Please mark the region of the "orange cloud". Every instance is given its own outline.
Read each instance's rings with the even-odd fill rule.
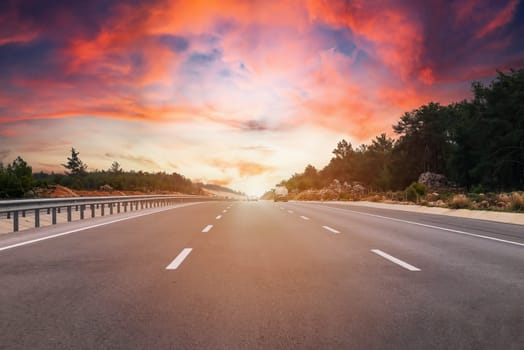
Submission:
[[[349,27],[356,35],[356,39],[360,46],[366,45],[364,41],[369,41],[373,49],[382,62],[398,73],[404,79],[410,78],[413,73],[417,71],[420,64],[423,40],[421,25],[402,8],[367,2],[349,2],[341,0],[330,1],[324,0],[308,0],[308,9],[313,20],[318,20],[337,27]]]
[[[216,179],[208,180],[207,182],[208,184],[212,184],[221,186],[225,186],[229,185],[232,181],[232,178],[224,178],[222,179]]]
[[[215,160],[210,163],[214,166],[222,170],[223,171],[232,168],[236,169],[241,177],[261,175],[262,174],[270,171],[275,169],[271,166],[249,161],[238,161],[234,162],[219,160]]]

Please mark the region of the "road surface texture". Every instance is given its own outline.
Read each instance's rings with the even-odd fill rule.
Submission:
[[[207,202],[180,206],[173,209],[136,213],[50,228],[3,236],[0,241],[0,349],[524,349],[524,226],[381,209],[318,203],[226,202]]]

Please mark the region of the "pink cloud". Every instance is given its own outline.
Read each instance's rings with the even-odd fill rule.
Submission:
[[[510,0],[507,5],[503,8],[483,27],[480,30],[476,35],[476,38],[481,38],[485,36],[499,28],[509,23],[512,19],[514,15],[519,2],[518,0]]]

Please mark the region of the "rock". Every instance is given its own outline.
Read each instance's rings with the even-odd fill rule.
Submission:
[[[426,196],[429,201],[434,201],[438,200],[440,196],[439,193],[435,192],[427,194],[427,196]]]
[[[99,187],[100,191],[103,191],[110,192],[114,190],[111,185],[106,184],[102,186]]]
[[[320,199],[323,200],[334,200],[338,199],[338,193],[328,188],[329,189],[324,189],[320,190],[319,195],[320,193]]]
[[[482,201],[477,204],[478,208],[486,209],[489,208],[489,202],[486,200],[484,200]]]
[[[442,200],[437,200],[435,203],[436,206],[439,207],[447,207],[447,204]]]
[[[328,190],[329,189],[335,192],[340,193],[342,192],[342,186],[339,181],[340,180],[334,179],[330,185],[328,186]]]
[[[450,185],[447,179],[444,175],[430,172],[423,172],[419,177],[418,182],[425,185],[428,189],[441,189],[446,188]]]
[[[366,191],[364,190],[366,190],[364,186],[358,183],[353,186],[352,187],[352,192],[357,193],[362,193]]]

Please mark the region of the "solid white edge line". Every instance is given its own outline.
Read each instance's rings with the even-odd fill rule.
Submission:
[[[333,233],[337,233],[337,234],[341,232],[328,226],[321,226],[325,229],[332,232]]]
[[[396,264],[410,271],[416,272],[417,271],[421,271],[420,269],[403,261],[388,254],[378,249],[371,249],[371,253],[372,252]]]
[[[218,220],[222,218],[222,215],[217,215],[219,216],[216,216],[217,221]]]
[[[165,269],[168,270],[172,270],[177,269],[180,265],[191,252],[192,250],[192,248],[184,248],[179,254]]]
[[[301,216],[299,217],[305,220],[309,220],[309,218],[305,216]]]
[[[348,209],[337,208],[327,205],[323,205],[322,207],[348,212],[354,213],[367,216],[375,217],[388,220],[410,224],[419,226],[451,232],[469,236],[485,239],[501,242],[524,247],[524,243],[521,243],[513,241],[496,238],[494,237],[477,234],[447,228],[431,225],[405,220],[388,217],[374,214],[365,213]]]
[[[80,228],[64,232],[35,239],[18,243],[4,247],[0,247],[0,251],[2,251],[34,243],[46,240],[51,239],[70,234],[86,230],[94,228],[111,224],[118,222],[140,217],[154,214],[169,210],[175,209],[179,207],[197,204],[198,203],[190,203],[192,204],[186,203],[188,204],[178,205],[174,207],[156,211],[148,213],[139,214],[134,216],[112,220],[112,221],[102,223]]]
[[[213,227],[213,225],[208,225],[200,232],[209,232]]]

